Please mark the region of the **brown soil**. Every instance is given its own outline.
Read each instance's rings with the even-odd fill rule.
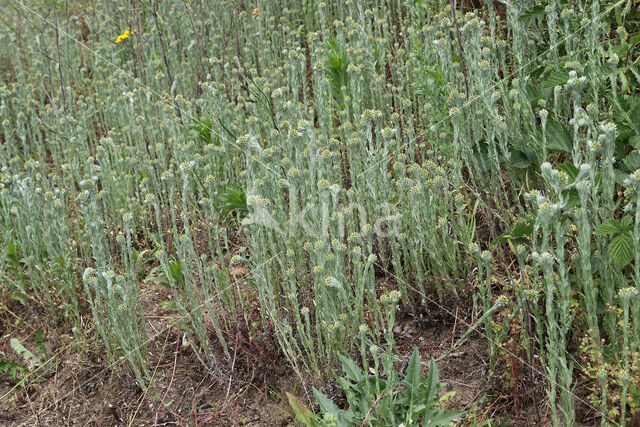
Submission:
[[[149,365],[154,381],[145,392],[141,389],[127,368],[127,361],[121,360],[111,366],[103,354],[88,349],[95,348],[95,342],[86,343],[86,349],[78,348],[72,337],[71,326],[66,324],[55,325],[48,312],[28,309],[16,302],[7,303],[0,325],[4,334],[0,342],[0,359],[23,362],[9,344],[10,338],[18,338],[25,347],[36,354],[36,332],[42,330],[48,356],[53,359],[48,368],[33,371],[27,386],[15,386],[6,375],[0,375],[0,425],[31,426],[93,425],[98,426],[133,425],[266,425],[270,426],[287,425],[290,421],[287,404],[277,396],[295,388],[295,377],[283,359],[267,370],[261,365],[259,357],[252,360],[237,352],[235,361],[224,367],[220,378],[212,378],[198,358],[190,345],[184,345],[183,334],[171,321],[177,316],[160,303],[171,298],[170,290],[156,285],[142,296],[145,306],[153,309],[146,310],[149,341]]]
[[[230,349],[235,355],[233,363],[225,362],[220,378],[212,378],[189,345],[183,346],[183,333],[171,321],[178,316],[163,303],[171,299],[171,292],[162,286],[150,285],[141,294],[147,318],[147,331],[149,338],[150,370],[155,381],[145,392],[138,385],[122,359],[111,369],[103,353],[93,351],[98,345],[92,338],[79,349],[72,336],[71,325],[61,321],[56,325],[47,311],[27,308],[14,301],[0,305],[0,327],[4,334],[0,342],[0,359],[23,362],[9,344],[10,338],[18,338],[23,345],[35,353],[37,331],[43,331],[48,355],[53,358],[50,368],[37,371],[27,386],[14,386],[5,375],[0,376],[0,424],[20,426],[104,425],[195,425],[199,426],[234,425],[276,426],[293,425],[292,413],[284,397],[290,391],[307,403],[311,400],[309,383],[303,383],[288,366],[286,359],[279,355],[275,343],[256,342],[249,352],[240,337]],[[508,426],[548,425],[541,386],[534,384],[522,365],[496,367],[496,372],[511,371],[518,379],[518,391],[504,385],[505,379],[488,379],[486,339],[479,334],[472,334],[459,347],[438,363],[440,381],[448,384],[441,392],[455,391],[455,396],[447,402],[447,407],[475,412],[476,421],[492,419],[495,426],[509,416]],[[418,317],[400,313],[395,332],[398,353],[405,356],[399,367],[403,372],[415,345],[419,348],[423,361],[442,356],[467,329],[462,308],[456,318],[434,307],[429,316]],[[313,384],[339,400],[339,391],[332,380],[326,384]],[[224,359],[220,348],[218,360]]]

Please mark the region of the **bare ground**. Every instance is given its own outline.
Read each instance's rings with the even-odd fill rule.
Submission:
[[[90,341],[81,349],[71,335],[71,325],[62,320],[55,324],[48,312],[25,307],[14,301],[6,303],[0,326],[4,334],[0,343],[0,359],[22,361],[9,344],[10,338],[17,338],[29,349],[36,348],[36,331],[42,331],[47,351],[53,362],[36,372],[26,386],[16,386],[5,376],[0,376],[0,424],[21,426],[190,425],[203,426],[230,425],[281,426],[293,424],[292,414],[284,397],[286,392],[293,392],[304,401],[310,402],[310,383],[297,377],[280,354],[275,343],[248,343],[239,337],[232,349],[235,358],[224,366],[222,377],[212,378],[189,344],[184,346],[183,333],[170,321],[177,316],[161,302],[171,299],[171,291],[156,285],[144,290],[142,295],[148,324],[150,368],[154,381],[145,392],[139,387],[123,359],[110,367],[103,353],[90,350],[96,348],[96,341]],[[508,425],[521,426],[548,425],[549,417],[544,404],[544,390],[517,357],[502,357],[499,363],[511,363],[496,368],[496,372],[511,372],[511,378],[488,378],[486,339],[479,334],[473,334],[448,356],[438,363],[440,380],[447,384],[441,392],[455,391],[455,396],[447,402],[447,406],[473,412],[475,421],[492,420],[495,426],[509,416]],[[402,371],[414,347],[418,347],[424,361],[443,355],[467,328],[456,320],[467,321],[461,311],[454,316],[434,310],[426,317],[401,313],[394,329],[398,353],[405,356],[399,367]],[[324,384],[336,394],[336,385]],[[463,425],[470,421],[460,420]]]

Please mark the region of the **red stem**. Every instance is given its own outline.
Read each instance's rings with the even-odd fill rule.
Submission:
[[[514,389],[515,405],[516,415],[519,415],[519,405],[518,390],[518,386],[517,384],[518,380],[515,373],[514,364],[514,360],[515,359],[511,358],[511,367],[512,375],[514,379]]]
[[[161,402],[158,406],[156,410],[154,423],[154,427],[157,427],[158,418],[160,409],[164,404],[164,402],[171,388],[174,378],[176,370],[177,363],[178,347],[179,340],[177,340],[176,344],[176,348],[174,354],[174,361],[172,374],[169,385],[168,386],[162,398]]]

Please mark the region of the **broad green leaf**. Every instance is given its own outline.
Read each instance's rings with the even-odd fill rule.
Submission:
[[[617,121],[616,124],[618,127],[618,133],[616,137],[616,142],[623,142],[627,141],[637,133],[632,129],[627,128],[623,125],[619,125]],[[623,121],[622,115],[619,119],[619,121]]]
[[[358,383],[364,379],[364,375],[361,368],[352,360],[347,357],[342,355],[343,354],[338,354],[338,357],[342,363],[342,368],[349,379],[354,382]]]
[[[633,219],[631,216],[627,215],[621,221],[621,227],[625,232],[630,230],[632,225]]]
[[[573,138],[568,128],[563,124],[554,120],[550,120],[546,126],[546,138],[547,148],[550,150],[568,153],[572,152],[573,144]]]
[[[622,227],[616,220],[612,219],[608,219],[602,224],[598,227],[596,231],[596,235],[603,235],[619,233],[623,231]]]
[[[622,268],[629,264],[633,260],[634,252],[633,243],[629,235],[625,234],[621,234],[612,240],[609,246],[608,251],[609,254],[619,268]]]
[[[640,135],[635,135],[629,138],[629,143],[632,147],[636,149],[640,149]]]
[[[556,167],[556,169],[557,169],[564,172],[568,175],[570,179],[569,183],[571,183],[575,180],[579,173],[579,169],[576,166],[569,162],[564,162]]]
[[[518,224],[509,232],[504,233],[499,236],[498,239],[499,242],[506,242],[510,240],[516,240],[525,238],[530,237],[533,231],[533,220],[528,220]]]
[[[573,189],[567,190],[563,192],[563,195],[565,199],[566,203],[565,209],[573,206],[577,206],[580,204],[580,200],[578,191],[574,188]]]
[[[511,154],[509,162],[514,168],[521,169],[527,169],[531,165],[532,161],[531,156],[519,150],[513,150]]]
[[[450,426],[453,421],[465,413],[462,411],[440,411],[432,415],[427,422],[429,426]]]
[[[628,173],[624,172],[619,169],[614,169],[614,180],[616,184],[620,186],[625,187],[625,182],[629,175]]]
[[[547,79],[541,86],[542,89],[552,89],[556,86],[564,86],[567,82],[569,78],[569,74],[567,71],[559,70],[551,74]]]
[[[375,375],[368,375],[366,378],[366,383],[368,386],[370,391],[371,390],[382,390],[386,388],[387,386],[387,381]]]
[[[456,391],[452,390],[450,391],[445,393],[440,397],[439,402],[445,402],[451,399],[456,395]]]
[[[525,87],[525,92],[526,96],[529,101],[535,101],[536,103],[531,105],[533,105],[533,106],[537,105],[538,100],[543,99],[545,99],[544,98],[538,95],[538,91],[536,89],[531,83],[528,83]]]
[[[640,168],[640,152],[636,150],[633,151],[632,151],[624,158],[623,162],[630,172],[634,172],[638,169]]]
[[[545,7],[539,5],[534,7],[530,10],[525,12],[519,16],[518,17],[518,21],[524,23],[526,23],[538,17],[544,16]]]
[[[334,416],[337,420],[342,418],[341,414],[342,410],[327,396],[318,390],[313,386],[313,393],[317,403],[320,407],[323,412],[327,412]]]
[[[417,391],[419,386],[423,379],[421,369],[421,361],[419,352],[417,346],[413,352],[408,364],[404,381],[411,393]]]
[[[513,237],[518,238],[519,238],[531,235],[533,231],[533,221],[527,221],[516,225],[512,231],[512,233]]]

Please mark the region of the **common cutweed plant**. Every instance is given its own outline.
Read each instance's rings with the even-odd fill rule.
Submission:
[[[0,36],[0,273],[4,293],[23,304],[45,306],[52,316],[72,318],[78,340],[87,331],[81,321],[88,313],[110,364],[124,357],[141,386],[149,385],[147,321],[142,289],[156,284],[170,289],[172,307],[194,352],[212,377],[220,377],[233,357],[229,340],[240,330],[258,327],[265,337],[273,337],[290,366],[301,376],[327,380],[345,368],[346,354],[382,364],[386,375],[394,376],[394,325],[399,312],[419,318],[435,304],[471,294],[478,330],[488,339],[489,374],[500,368],[510,333],[530,371],[543,378],[553,425],[573,425],[578,419],[576,389],[592,389],[589,401],[604,422],[624,423],[638,416],[640,321],[640,80],[638,10],[634,0],[469,2],[430,0],[410,2],[205,2],[186,2],[153,2],[149,7],[103,4],[55,10],[63,19],[50,20],[53,5],[43,2],[16,3]],[[396,413],[397,405],[389,403],[387,417]]]

